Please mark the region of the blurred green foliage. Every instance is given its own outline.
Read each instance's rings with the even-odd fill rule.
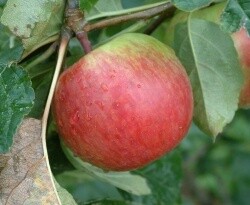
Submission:
[[[248,205],[250,198],[250,115],[250,110],[239,110],[236,114],[233,121],[227,126],[214,143],[212,141],[209,137],[200,132],[195,125],[192,126],[188,135],[182,143],[181,147],[183,158],[183,172],[184,174],[182,190],[183,196],[183,204],[188,205],[198,204],[205,205],[218,205],[222,204],[233,205]]]

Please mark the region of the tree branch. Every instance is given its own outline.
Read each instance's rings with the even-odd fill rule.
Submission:
[[[88,23],[83,27],[84,31],[88,32],[92,30],[98,29],[106,27],[111,26],[125,22],[132,20],[146,19],[151,18],[158,15],[162,14],[169,11],[170,10],[172,10],[174,6],[170,2],[166,2],[168,3],[158,6],[142,11],[137,12],[130,14],[114,17],[97,22],[92,24]]]
[[[75,4],[68,7],[66,14],[67,19],[66,23],[69,28],[74,32],[77,38],[81,44],[85,52],[85,53],[89,53],[92,49],[91,43],[90,42],[88,38],[87,32],[84,29],[85,24],[86,26],[86,22],[84,17],[84,13],[77,7],[74,7],[77,5]],[[71,2],[68,0],[68,4]],[[70,0],[73,2],[76,0]]]
[[[68,0],[68,8],[66,14],[67,20],[66,18],[66,23],[69,28],[76,34],[76,36],[84,49],[85,53],[89,53],[92,49],[90,41],[89,41],[87,33],[92,30],[99,29],[118,24],[126,22],[132,20],[145,20],[153,17],[158,15],[162,15],[168,13],[170,13],[167,15],[171,15],[175,9],[175,8],[171,2],[167,2],[167,3],[156,6],[152,8],[124,15],[116,17],[111,17],[107,19],[99,21],[95,23],[91,23],[87,22],[86,21],[84,17],[84,13],[78,8],[76,2],[79,2],[76,0]],[[157,22],[158,26],[164,19],[165,15]],[[157,25],[155,24],[148,32],[152,32],[156,27]]]

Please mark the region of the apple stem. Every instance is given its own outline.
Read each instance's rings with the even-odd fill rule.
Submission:
[[[89,53],[92,49],[91,43],[88,38],[87,32],[84,29],[85,24],[86,26],[86,20],[85,22],[84,14],[78,7],[76,0],[68,0],[68,7],[66,11],[66,23],[69,28],[74,32],[77,38],[81,44],[85,52],[85,54]]]
[[[91,52],[92,48],[90,41],[89,41],[87,33],[84,31],[78,31],[76,34],[77,39],[78,39],[82,46],[85,52],[86,55],[88,53]]]
[[[133,13],[107,19],[99,21],[95,23],[89,24],[91,23],[87,23],[85,24],[83,29],[87,32],[97,29],[105,28],[106,27],[111,26],[122,23],[132,20],[138,20],[151,18],[158,15],[168,12],[173,10],[174,7],[172,3],[171,2],[167,2],[167,3],[151,8],[146,10]]]

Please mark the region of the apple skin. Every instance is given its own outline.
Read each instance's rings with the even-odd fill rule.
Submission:
[[[239,108],[250,108],[250,48],[250,39],[245,28],[241,28],[240,30],[236,32],[231,35],[237,52],[238,53],[244,78],[244,82],[240,93],[239,102]],[[197,18],[207,20],[215,23],[220,24],[220,17],[225,7],[227,2],[222,2],[209,7],[204,9],[198,10],[192,13],[192,18]],[[188,15],[190,15],[186,12],[179,11],[171,21],[167,29],[166,34],[165,43],[173,48],[174,36],[174,29],[177,24],[187,21]]]
[[[59,134],[67,146],[81,159],[105,170],[122,171],[137,169],[157,159],[177,146],[186,134],[190,126],[193,112],[193,99],[191,86],[187,74],[172,50],[154,38],[143,34],[130,33],[122,35],[86,55],[68,69],[62,73],[58,81],[53,101],[53,112],[55,121],[57,125]]]
[[[232,34],[232,39],[233,37],[235,47],[238,53],[240,61],[242,68],[244,78],[244,82],[241,91],[240,96],[239,107],[244,108],[250,108],[250,37],[249,37],[245,28],[241,28],[240,30]]]

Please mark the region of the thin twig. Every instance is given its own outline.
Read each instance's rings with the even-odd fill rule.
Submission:
[[[66,19],[67,25],[75,34],[77,38],[81,44],[85,52],[85,54],[89,53],[92,49],[92,47],[90,41],[89,41],[87,32],[84,29],[85,24],[86,26],[86,22],[84,17],[84,13],[78,8],[74,7],[74,9],[71,5],[71,7],[68,8],[66,14]],[[74,5],[73,6],[77,6],[75,5]],[[75,0],[71,0],[73,1]]]
[[[76,4],[72,4],[77,0],[68,0],[68,8],[66,14],[66,23],[69,28],[75,33],[82,46],[85,51],[85,53],[89,53],[92,49],[91,44],[88,38],[88,32],[97,29],[103,28],[114,25],[126,22],[132,20],[144,20],[164,13],[171,12],[171,15],[174,8],[174,7],[171,2],[167,2],[167,3],[156,6],[152,8],[124,15],[116,17],[112,17],[104,20],[93,23],[86,22],[85,17],[84,19],[84,14],[80,9],[76,7]]]
[[[163,13],[169,11],[167,10],[172,10],[174,6],[169,2],[165,3],[167,4],[163,4],[159,6],[142,11],[137,12],[130,14],[114,17],[107,19],[95,23],[89,24],[91,23],[86,23],[86,25],[84,25],[84,31],[88,32],[93,30],[102,28],[118,24],[132,20],[147,19]]]
[[[50,168],[49,162],[47,149],[46,142],[46,134],[48,118],[50,110],[50,108],[56,85],[59,75],[62,65],[64,57],[67,47],[69,40],[71,36],[69,30],[67,30],[65,29],[62,33],[61,40],[60,44],[58,57],[56,67],[51,85],[45,108],[44,113],[42,119],[42,130],[41,134],[42,142],[43,146],[44,156],[46,160],[47,166],[50,173],[51,179],[55,193],[57,193],[55,185],[53,182],[53,175]],[[56,194],[59,204],[61,204],[60,201],[59,196]]]

